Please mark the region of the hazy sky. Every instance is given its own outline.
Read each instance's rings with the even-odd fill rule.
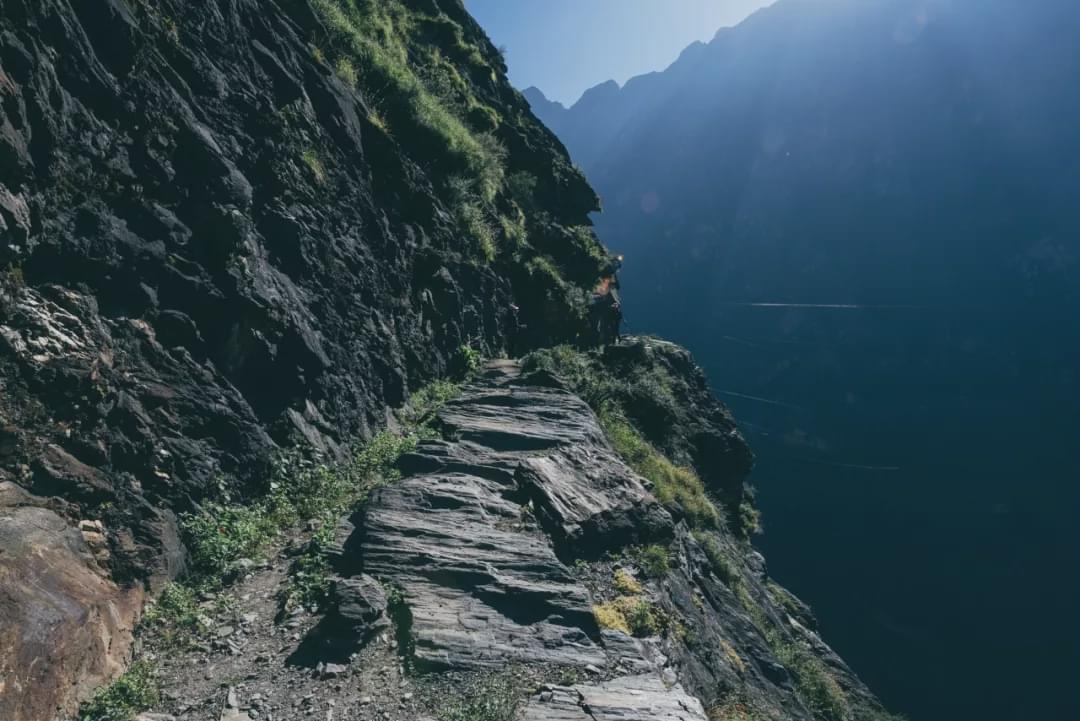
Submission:
[[[465,0],[466,6],[483,26],[496,44],[507,47],[511,81],[521,89],[535,84],[551,99],[571,104],[588,88],[610,79],[623,83],[633,76],[667,67],[694,40],[710,40],[720,27],[736,24],[756,9],[771,4],[774,0]]]

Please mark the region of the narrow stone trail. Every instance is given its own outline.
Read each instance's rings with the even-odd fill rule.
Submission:
[[[157,662],[163,701],[155,712],[191,721],[290,721],[309,718],[324,721],[376,719],[391,721],[415,721],[421,710],[389,636],[363,650],[349,666],[331,665],[319,670],[291,665],[289,660],[318,619],[302,609],[280,623],[274,621],[279,609],[278,596],[287,583],[289,559],[279,556],[228,591],[232,610],[216,615],[212,637],[199,648],[180,651],[147,647],[147,654]]]
[[[233,588],[234,608],[217,620],[212,640],[198,649],[177,653],[148,648],[159,664],[164,700],[159,711],[185,721],[288,721],[314,718],[329,721],[400,721],[437,718],[439,696],[453,696],[458,678],[498,673],[512,666],[528,667],[535,678],[589,680],[567,686],[538,683],[520,690],[524,697],[517,717],[531,721],[705,721],[702,705],[679,686],[658,639],[638,639],[598,627],[590,608],[595,601],[575,559],[594,559],[625,546],[671,537],[674,521],[648,491],[647,482],[628,468],[611,449],[590,408],[548,375],[523,376],[517,362],[495,361],[436,417],[445,440],[426,441],[401,461],[404,478],[375,492],[362,511],[343,523],[332,561],[338,576],[331,611],[322,619],[303,611],[277,624],[278,594],[287,581],[288,558],[278,556]],[[398,609],[386,607],[392,589]]]
[[[705,718],[700,703],[682,691],[657,639],[637,639],[598,627],[591,608],[595,600],[570,566],[631,545],[670,539],[676,524],[648,490],[648,482],[632,471],[612,450],[591,409],[547,373],[524,376],[518,363],[498,360],[437,415],[444,439],[425,442],[401,462],[408,475],[400,482],[380,489],[354,521],[357,526],[336,561],[344,578],[358,580],[370,575],[399,590],[404,613],[398,613],[399,630],[418,669],[453,671],[496,671],[518,663],[537,669],[576,670],[597,682],[571,687],[549,686],[529,701],[521,716],[525,719],[600,719],[694,721]],[[338,606],[357,608],[356,599],[341,598]],[[363,624],[353,624],[358,640],[364,638]],[[346,618],[336,628],[349,628]]]

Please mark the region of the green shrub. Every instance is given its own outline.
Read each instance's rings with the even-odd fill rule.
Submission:
[[[667,547],[660,545],[650,545],[641,550],[638,556],[638,562],[644,571],[649,577],[658,578],[665,576],[670,571],[670,552]]]
[[[408,403],[402,411],[403,420],[412,427],[418,426],[437,412],[451,400],[461,394],[461,384],[446,380],[439,380],[431,383],[412,394]],[[459,354],[467,365],[468,361],[459,348]],[[468,348],[472,352],[479,356],[478,352]]]
[[[400,473],[395,466],[401,455],[415,449],[418,438],[411,428],[406,435],[385,431],[378,434],[347,462],[336,467],[316,466],[314,476],[327,479],[324,492],[315,491],[314,501],[298,519],[310,521],[314,526],[314,532],[303,552],[293,562],[288,583],[282,594],[283,605],[287,608],[299,606],[320,606],[328,599],[330,587],[330,569],[326,551],[332,542],[338,519],[350,509],[359,505],[378,487],[398,480]],[[286,508],[295,502],[289,493],[279,507]],[[309,489],[319,484],[301,483]]]
[[[568,345],[563,345],[532,352],[523,359],[523,369],[527,372],[542,370],[560,376],[580,396],[596,410],[604,400],[608,400],[608,391],[605,381],[595,370],[590,356]]]
[[[751,486],[746,486],[744,495],[738,508],[739,522],[739,531],[743,537],[748,538],[763,532],[760,510],[756,507],[756,490]]]
[[[594,617],[600,627],[639,637],[646,637],[656,635],[667,626],[666,619],[653,602],[639,596],[620,596],[612,600],[592,606]]]
[[[499,222],[506,240],[511,242],[515,246],[519,248],[523,247],[527,244],[528,238],[528,234],[525,215],[517,205],[513,203],[513,214],[509,216],[504,214],[499,216]]]
[[[367,482],[363,495],[366,497],[368,492],[379,485],[398,480],[401,475],[394,466],[400,456],[416,448],[417,438],[413,435],[402,436],[385,430],[379,434],[356,455],[354,462],[356,470]]]
[[[168,584],[152,605],[149,606],[141,622],[141,627],[153,632],[166,648],[185,646],[205,630],[195,590],[184,584],[175,582]]]
[[[221,581],[234,574],[241,559],[252,559],[260,554],[276,536],[278,528],[260,506],[229,505],[212,502],[204,505],[201,512],[184,515],[181,524],[192,565],[198,575]]]
[[[566,284],[561,273],[555,265],[553,261],[547,256],[535,256],[527,261],[525,265],[526,269],[533,275],[537,275],[545,277],[549,280],[557,287],[562,287]]]
[[[482,354],[478,350],[467,344],[462,344],[458,350],[458,356],[462,367],[467,376],[475,374],[482,368],[484,362]]]
[[[328,599],[331,588],[330,565],[326,551],[333,540],[335,528],[334,518],[328,517],[320,523],[304,551],[295,560],[290,570],[289,581],[281,596],[283,607],[287,609],[298,607],[321,607]]]
[[[374,108],[369,108],[367,116],[368,120],[377,128],[385,134],[389,136],[391,133],[391,129],[389,123],[384,115],[378,110]]]
[[[462,228],[469,236],[480,255],[488,262],[494,261],[497,255],[497,244],[495,236],[495,232],[489,223],[483,211],[479,206],[469,203],[459,205],[457,212],[457,218]]]
[[[501,125],[502,119],[498,112],[489,106],[477,103],[472,106],[467,112],[467,116],[471,124],[480,131],[489,132],[496,130]]]
[[[133,664],[128,671],[111,684],[98,691],[90,701],[83,705],[78,715],[79,721],[132,721],[136,714],[148,710],[159,702],[159,692],[153,669],[147,662],[140,661]]]
[[[278,540],[282,531],[301,522],[313,522],[315,531],[309,550],[294,566],[298,582],[317,589],[323,588],[319,557],[339,516],[365,500],[372,490],[399,477],[395,464],[401,455],[415,448],[418,438],[411,427],[405,435],[385,431],[378,434],[354,454],[350,460],[336,464],[313,463],[296,454],[284,454],[275,461],[269,494],[249,504],[207,502],[199,512],[183,515],[182,528],[191,558],[191,583],[202,588],[216,588],[235,574],[242,559],[256,559]],[[286,595],[298,598],[310,598],[314,594],[306,588]]]
[[[640,598],[623,602],[623,612],[633,635],[639,637],[646,637],[658,634],[661,630],[661,622],[654,604],[646,599]]]
[[[608,262],[610,255],[608,251],[602,244],[591,226],[575,226],[570,229],[574,238],[576,246],[582,250],[586,256],[590,258],[596,262],[597,271],[604,264]]]

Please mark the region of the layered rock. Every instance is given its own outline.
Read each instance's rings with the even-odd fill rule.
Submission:
[[[705,711],[698,700],[686,694],[680,686],[668,687],[656,676],[622,677],[602,685],[583,685],[572,687],[554,687],[545,689],[529,702],[522,715],[522,721],[706,721]]]
[[[651,494],[648,483],[615,455],[591,409],[546,372],[522,375],[518,364],[500,361],[436,415],[444,440],[426,441],[400,463],[407,477],[376,492],[350,525],[351,534],[331,556],[339,574],[339,607],[315,630],[313,639],[352,634],[345,656],[374,634],[375,626],[356,625],[348,601],[353,585],[374,577],[394,593],[397,640],[406,661],[422,673],[450,671],[496,673],[510,666],[571,670],[598,678],[595,682],[547,686],[526,704],[523,718],[541,721],[598,719],[700,721],[705,710],[736,697],[749,708],[766,709],[790,719],[831,718],[808,706],[791,671],[777,657],[785,649],[799,649],[820,666],[822,683],[835,684],[851,712],[877,707],[873,696],[814,633],[812,616],[798,601],[767,580],[763,560],[744,543],[718,531],[707,542],[720,545],[731,566],[723,579],[703,545],[706,540],[675,520]],[[638,572],[641,596],[667,624],[645,639],[599,626],[593,609],[611,596],[612,557],[634,570],[630,546],[656,542],[669,546],[670,569],[651,581]]]
[[[500,668],[509,662],[605,667],[609,664],[586,590],[571,574],[557,554],[596,554],[605,549],[666,537],[672,533],[672,519],[648,493],[646,483],[613,454],[589,407],[566,390],[536,386],[518,377],[517,365],[493,366],[487,378],[469,388],[437,415],[444,433],[455,441],[427,441],[401,465],[423,470],[375,493],[357,522],[356,535],[339,563],[377,577],[403,591],[407,640],[413,658],[427,668]]]

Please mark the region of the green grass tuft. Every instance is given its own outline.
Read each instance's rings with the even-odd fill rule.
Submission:
[[[133,664],[128,671],[112,683],[98,691],[90,701],[83,705],[79,712],[79,721],[132,721],[138,713],[148,710],[159,702],[159,692],[153,669],[147,662],[140,661]]]
[[[850,707],[846,695],[822,661],[800,645],[796,643],[781,641],[774,638],[770,642],[774,654],[779,662],[792,674],[799,696],[815,716],[830,721],[843,721],[850,718]]]
[[[435,715],[438,721],[514,721],[528,690],[526,683],[514,669],[482,678],[456,695],[448,698],[444,696],[435,701]]]
[[[482,197],[490,202],[504,182],[505,152],[492,137],[472,131],[455,112],[454,104],[447,101],[455,82],[451,80],[443,98],[424,83],[411,62],[415,45],[418,52],[421,43],[414,40],[422,18],[398,0],[313,0],[312,4],[332,33],[335,47],[359,67],[364,78],[372,87],[386,90],[388,119],[400,134],[413,136],[419,144],[446,159],[447,174],[466,171],[477,180]],[[439,21],[451,24],[459,35],[462,29],[443,16]],[[470,49],[467,57],[474,58]]]
[[[316,182],[320,185],[326,183],[327,177],[325,168],[317,153],[311,149],[304,151],[301,157],[302,161],[312,174]]]
[[[670,570],[671,565],[670,552],[667,547],[660,545],[652,545],[642,548],[636,559],[646,574],[652,578],[659,578],[665,576]]]
[[[489,263],[494,261],[497,255],[497,243],[494,230],[486,218],[483,210],[477,205],[466,203],[459,206],[457,210],[458,221],[470,238],[478,253]]]
[[[594,605],[592,609],[597,624],[602,628],[618,631],[641,638],[658,635],[667,625],[667,619],[659,610],[653,602],[639,596],[620,596],[612,600]]]
[[[480,351],[467,344],[462,344],[458,350],[458,361],[463,371],[466,376],[471,376],[479,372],[483,366],[484,360]]]
[[[634,470],[653,484],[653,492],[659,501],[670,507],[679,506],[692,526],[698,528],[713,528],[718,526],[721,519],[720,513],[707,495],[702,480],[690,469],[676,466],[645,440],[620,412],[609,406],[601,409],[599,416],[601,424],[615,449]]]
[[[638,595],[642,593],[644,588],[627,570],[619,568],[615,570],[613,574],[613,586],[616,591],[625,595]]]
[[[336,74],[348,85],[353,88],[357,87],[359,77],[355,66],[351,60],[342,56],[337,61],[335,68]]]
[[[169,584],[147,610],[143,617],[140,628],[152,632],[165,648],[186,647],[207,630],[205,617],[201,614],[196,591],[186,584],[175,582]]]
[[[694,537],[702,547],[710,563],[712,569],[725,585],[733,587],[742,582],[734,565],[725,553],[720,543],[713,534],[703,531],[694,531]]]

